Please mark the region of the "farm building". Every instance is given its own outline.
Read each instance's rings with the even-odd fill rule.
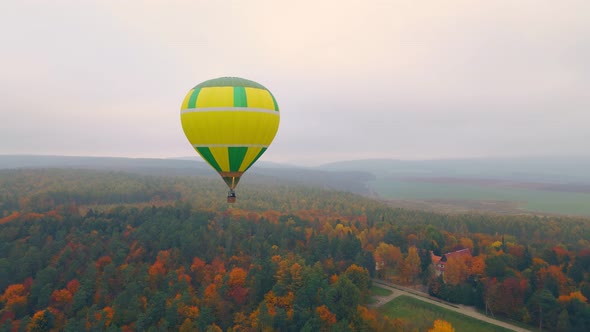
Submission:
[[[441,256],[437,256],[430,250],[432,264],[434,265],[434,270],[436,276],[444,275],[445,265],[449,258],[454,257],[459,257],[463,258],[468,257],[472,257],[470,250],[468,248],[446,253]]]

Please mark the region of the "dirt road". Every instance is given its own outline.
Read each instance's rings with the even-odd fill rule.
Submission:
[[[470,307],[458,305],[449,304],[437,299],[431,297],[427,294],[421,293],[417,291],[400,286],[389,283],[376,279],[372,279],[373,283],[378,286],[392,291],[391,295],[383,297],[379,296],[373,297],[378,301],[370,306],[375,307],[379,307],[402,295],[404,295],[454,311],[474,318],[480,320],[518,332],[530,332],[531,330],[526,329],[504,322],[492,318],[479,313]]]

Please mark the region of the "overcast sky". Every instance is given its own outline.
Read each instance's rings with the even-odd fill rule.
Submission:
[[[590,1],[496,0],[492,1],[300,0],[172,1],[42,1],[0,0],[0,154],[36,154],[147,157],[189,156],[195,154],[181,130],[179,109],[187,90],[205,80],[222,76],[239,76],[262,83],[274,93],[281,110],[281,123],[276,139],[261,160],[309,165],[332,161],[371,158],[420,159],[471,157],[561,155],[590,155]]]

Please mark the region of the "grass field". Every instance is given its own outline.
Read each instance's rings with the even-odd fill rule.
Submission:
[[[509,188],[473,185],[398,181],[389,179],[372,182],[371,187],[384,199],[423,200],[429,200],[444,199],[472,201],[483,200],[494,201],[507,201],[516,202],[518,207],[514,212],[536,212],[554,214],[581,215],[590,216],[590,193],[585,193],[550,191],[546,191],[516,188]]]
[[[438,319],[442,319],[450,323],[454,328],[456,332],[471,331],[485,332],[502,331],[510,331],[510,330],[470,317],[461,314],[453,311],[406,296],[400,296],[380,308],[380,311],[389,317],[403,319],[408,326],[408,330],[426,331],[432,327],[434,320]]]
[[[373,285],[370,289],[370,295],[373,296],[387,296],[392,294],[392,291],[387,289],[386,289]]]

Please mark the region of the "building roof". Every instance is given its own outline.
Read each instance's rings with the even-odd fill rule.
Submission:
[[[431,262],[435,264],[439,262],[441,258],[441,256],[438,256],[433,253],[433,251],[430,251],[431,258]]]
[[[431,258],[432,262],[435,266],[435,270],[442,272],[444,272],[444,267],[449,257],[465,257],[469,256],[470,257],[472,256],[470,250],[471,249],[467,248],[463,249],[452,252],[447,253],[442,255],[443,256],[435,256],[431,250]]]
[[[465,248],[460,250],[444,254],[441,259],[442,260],[447,261],[449,257],[453,256],[454,257],[462,257],[471,256],[471,253],[469,248]]]

